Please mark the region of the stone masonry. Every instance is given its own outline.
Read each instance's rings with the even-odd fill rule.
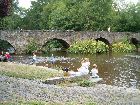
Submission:
[[[74,41],[87,39],[100,40],[104,42],[109,45],[110,45],[115,42],[122,39],[127,38],[129,40],[134,39],[139,42],[140,42],[140,33],[122,32],[104,32],[106,31],[100,32],[82,31],[78,32],[72,31],[57,31],[51,30],[53,31],[43,30],[18,30],[10,31],[4,30],[6,31],[0,31],[0,40],[4,40],[10,43],[15,49],[17,54],[24,53],[26,48],[26,47],[29,43],[32,40],[36,41],[36,42],[40,47],[40,48],[48,41],[52,39],[56,39],[61,42],[64,46],[68,48]],[[133,44],[135,44],[134,42]]]

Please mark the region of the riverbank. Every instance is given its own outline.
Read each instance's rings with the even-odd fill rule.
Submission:
[[[35,80],[30,80],[26,79],[16,78],[5,76],[0,76],[0,100],[1,104],[6,105],[9,103],[12,103],[17,104],[22,103],[22,101],[26,102],[36,100],[34,101],[42,103],[37,105],[49,105],[51,103],[54,105],[139,105],[140,103],[140,99],[139,101],[140,95],[140,90],[131,88],[120,87],[107,85],[103,84],[96,84],[96,85],[92,87],[88,87],[72,86],[71,87],[65,86],[66,87],[54,85],[44,84],[42,82]]]
[[[140,90],[138,89],[114,86],[102,84],[95,84],[94,86],[90,87],[83,87],[76,85],[53,85],[45,84],[40,80],[44,80],[51,77],[57,76],[61,76],[62,72],[57,70],[53,70],[45,67],[40,67],[32,65],[19,64],[6,62],[1,62],[0,65],[0,104],[5,105],[15,105],[19,104],[26,105],[33,105],[33,104],[29,104],[26,102],[31,102],[32,103],[32,101],[38,105],[140,105],[140,99],[139,101],[140,95]]]

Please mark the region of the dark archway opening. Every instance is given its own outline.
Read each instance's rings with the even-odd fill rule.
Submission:
[[[8,42],[3,40],[0,40],[0,52],[4,51],[2,52],[8,52],[12,54],[16,53],[15,52],[15,48]]]
[[[130,43],[134,44],[136,46],[137,52],[140,45],[140,41],[139,41],[135,38],[131,38]]]
[[[101,41],[108,45],[110,45],[109,41],[104,38],[101,37],[94,40],[99,41]]]
[[[136,46],[140,43],[139,42],[136,38],[131,38],[130,42]]]
[[[107,46],[108,44],[109,50],[110,53],[112,50],[112,46],[107,39],[101,37],[94,40],[99,41],[101,41],[105,43]]]
[[[48,52],[55,51],[66,51],[66,49],[68,49],[70,45],[65,41],[61,39],[53,38],[55,39],[52,39],[48,41],[42,46],[42,50],[44,53],[50,51]]]

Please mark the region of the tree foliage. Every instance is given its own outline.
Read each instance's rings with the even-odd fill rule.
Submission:
[[[18,6],[18,1],[16,0],[12,0],[10,10],[9,15],[4,18],[0,19],[0,29],[4,30],[11,29],[17,29],[22,23],[22,21],[20,20],[22,20],[20,15],[21,15],[24,9],[23,9],[19,7]]]
[[[118,5],[121,5],[114,1],[116,0],[42,0],[32,1],[32,7],[26,10],[18,7],[18,1],[14,0],[13,4],[13,11],[11,16],[7,17],[0,22],[3,24],[0,24],[1,27],[5,27],[2,29],[16,29],[20,28],[20,29],[41,30],[65,30],[86,31],[102,31],[102,30],[106,31],[108,27],[111,27],[111,31],[122,31],[139,32],[140,30],[140,3],[134,4],[127,4],[129,5],[124,4],[120,6]]]

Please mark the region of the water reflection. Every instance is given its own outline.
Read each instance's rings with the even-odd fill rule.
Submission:
[[[53,67],[57,67],[61,68],[66,67],[70,69],[71,70],[76,71],[81,65],[81,59],[85,58],[83,57],[88,57],[90,60],[92,66],[95,62],[98,66],[99,74],[100,77],[104,79],[105,83],[110,85],[123,86],[128,87],[139,88],[140,86],[140,55],[139,53],[125,54],[104,54],[90,55],[72,54],[68,54],[64,52],[59,53],[57,52],[58,53],[53,53],[53,58],[55,61],[53,65]],[[45,66],[45,64],[48,64],[50,68],[51,67],[52,67],[50,59],[52,54],[48,54],[46,55],[41,55],[39,59],[41,59],[41,57],[44,61],[37,64],[37,65],[41,66]],[[42,56],[45,56],[46,59],[44,60]],[[88,68],[91,70],[92,68],[93,67]]]

